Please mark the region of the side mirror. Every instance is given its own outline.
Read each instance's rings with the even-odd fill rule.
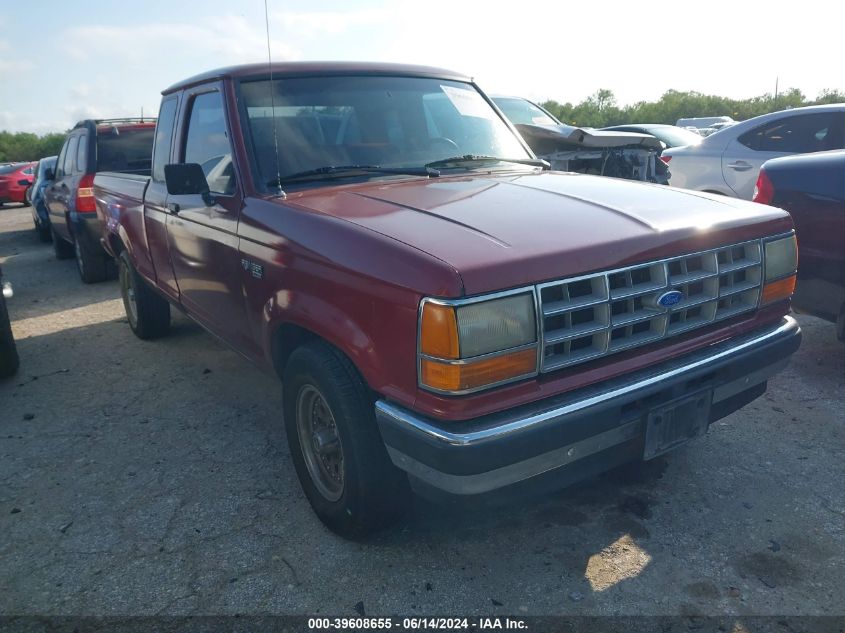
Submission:
[[[179,163],[165,165],[164,170],[166,187],[169,195],[200,195],[207,206],[212,206],[215,200],[211,193],[206,177],[200,165],[196,163]]]
[[[55,180],[55,171],[51,168],[47,168],[45,171],[44,175],[44,179],[47,181],[51,181]]]
[[[32,181],[25,179],[20,179],[17,184],[21,186],[28,186],[32,184]]]

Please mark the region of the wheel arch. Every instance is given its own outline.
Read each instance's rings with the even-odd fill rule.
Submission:
[[[319,340],[324,341],[324,339],[312,331],[300,325],[290,322],[282,322],[276,326],[271,336],[270,350],[273,367],[277,375],[281,378],[288,361],[293,352],[299,347],[309,342]]]
[[[292,353],[301,346],[311,342],[321,342],[329,346],[345,357],[355,369],[368,389],[374,390],[373,378],[378,374],[373,364],[377,362],[372,356],[373,346],[369,338],[350,319],[346,320],[340,331],[322,328],[319,323],[306,324],[289,314],[289,318],[281,320],[272,327],[269,346],[271,363],[276,374],[281,379]]]

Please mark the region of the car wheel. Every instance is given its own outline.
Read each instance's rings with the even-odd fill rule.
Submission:
[[[51,232],[54,252],[57,260],[63,260],[74,257],[74,249],[73,245],[64,240],[55,230],[51,225]]]
[[[105,280],[107,276],[106,269],[107,260],[105,254],[94,252],[77,238],[75,236],[73,244],[74,253],[79,274],[82,281],[87,284],[100,282]]]
[[[376,423],[372,396],[352,363],[339,351],[322,342],[311,342],[294,351],[285,368],[283,378],[283,400],[285,429],[293,462],[303,489],[316,514],[327,527],[343,537],[362,537],[390,525],[404,513],[410,494],[407,476],[390,461]]]
[[[19,358],[16,346],[11,329],[11,325],[5,298],[0,291],[0,378],[6,378],[11,376],[17,371],[19,364]]]
[[[144,340],[157,338],[165,335],[169,332],[171,319],[169,303],[155,292],[139,275],[131,262],[128,252],[124,250],[119,256],[118,275],[121,295],[129,324],[135,335]]]

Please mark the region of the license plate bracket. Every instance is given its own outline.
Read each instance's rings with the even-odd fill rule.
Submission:
[[[706,432],[709,424],[710,410],[712,402],[712,390],[706,390],[674,400],[651,410],[646,417],[643,457],[644,460],[649,460],[673,449]]]

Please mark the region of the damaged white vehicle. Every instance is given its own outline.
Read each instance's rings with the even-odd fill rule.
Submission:
[[[665,163],[658,158],[665,145],[652,135],[627,132],[605,131],[575,127],[562,123],[541,107],[523,98],[494,96],[493,101],[513,124],[537,156],[550,162],[552,169],[636,180],[661,184],[668,184],[670,174]]]

